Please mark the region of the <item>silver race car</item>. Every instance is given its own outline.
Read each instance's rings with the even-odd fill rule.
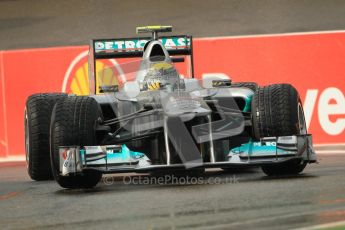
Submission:
[[[300,174],[307,164],[316,162],[316,156],[313,149],[311,136],[307,131],[302,104],[295,88],[289,84],[277,84],[260,87],[254,82],[233,83],[227,79],[210,78],[202,80],[194,78],[192,37],[184,35],[180,36],[157,36],[161,32],[172,32],[172,26],[150,26],[137,28],[137,33],[150,33],[152,37],[142,37],[119,39],[92,40],[90,45],[89,62],[90,96],[82,96],[59,94],[36,94],[29,97],[26,104],[25,117],[25,134],[26,152],[29,176],[35,180],[54,178],[63,188],[86,188],[95,187],[105,173],[140,172],[158,172],[173,173],[177,171],[187,173],[195,170],[202,171],[206,168],[219,168],[226,169],[260,166],[267,175]],[[114,65],[105,70],[97,70],[96,61],[100,59],[110,59]],[[101,72],[110,71],[114,73],[111,79],[100,78]],[[183,76],[178,70],[183,69]]]

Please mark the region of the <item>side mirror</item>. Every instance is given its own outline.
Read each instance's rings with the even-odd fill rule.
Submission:
[[[99,92],[102,93],[111,93],[118,92],[118,85],[107,85],[105,86],[99,86]]]
[[[212,88],[214,87],[213,82],[214,81],[227,80],[231,82],[231,78],[224,74],[220,73],[215,73],[211,74],[203,74],[202,81],[204,89],[205,88]]]

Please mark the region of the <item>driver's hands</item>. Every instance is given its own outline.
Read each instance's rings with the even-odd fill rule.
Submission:
[[[160,89],[162,85],[160,81],[156,79],[152,79],[154,80],[150,80],[147,82],[147,86],[148,90],[158,90]]]

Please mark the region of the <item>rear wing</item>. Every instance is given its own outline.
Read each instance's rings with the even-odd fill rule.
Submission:
[[[107,39],[91,40],[90,49],[95,59],[121,58],[136,57],[142,57],[144,49],[146,43],[152,39],[151,37],[141,37],[137,38],[129,38],[111,39]],[[160,37],[159,39],[167,50],[170,55],[192,55],[192,36],[180,35],[182,36],[174,36]]]
[[[95,87],[96,67],[95,69],[97,59],[129,58],[142,57],[143,55],[145,44],[151,40],[152,40],[152,37],[139,37],[135,38],[127,38],[105,39],[99,39],[91,40],[90,44],[89,57],[89,70],[90,90],[93,95],[96,92]],[[190,56],[190,63],[191,75],[194,76],[194,72],[192,40],[192,36],[182,35],[178,35],[176,36],[162,36],[157,39],[162,42],[162,43],[168,52],[170,56]]]

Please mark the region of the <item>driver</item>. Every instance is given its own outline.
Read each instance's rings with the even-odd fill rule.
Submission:
[[[144,78],[143,85],[143,90],[149,90],[149,91],[162,89],[166,89],[170,91],[174,91],[174,90],[179,88],[180,86],[180,79],[179,75],[174,67],[171,63],[162,61],[164,62],[158,62],[152,63],[150,64],[147,72]]]

